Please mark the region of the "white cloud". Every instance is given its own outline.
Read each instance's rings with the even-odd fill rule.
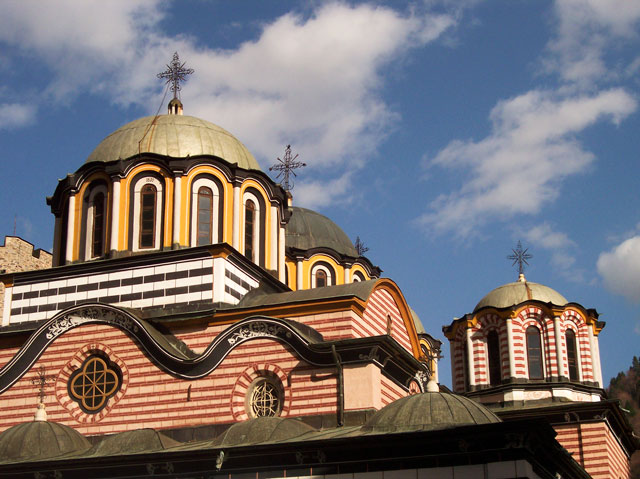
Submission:
[[[297,205],[312,209],[318,209],[334,203],[349,203],[354,197],[355,193],[352,187],[352,172],[348,172],[337,178],[327,181],[309,181],[302,184],[296,188],[293,194]]]
[[[580,85],[588,85],[597,80],[612,76],[614,65],[607,63],[606,52],[608,46],[616,46],[627,39],[637,36],[636,28],[640,19],[640,2],[631,0],[556,0],[554,8],[558,23],[556,36],[548,45],[551,55],[546,59],[548,67],[559,72],[562,78],[566,81]]]
[[[5,103],[0,105],[0,129],[8,129],[22,127],[30,124],[34,122],[37,109],[34,105],[30,105],[14,103]]]
[[[16,50],[16,55],[29,55],[46,64],[53,75],[46,91],[51,99],[64,102],[83,92],[101,93],[120,105],[137,104],[154,113],[160,101],[160,83],[154,76],[170,59],[175,50],[196,72],[182,91],[185,113],[205,118],[226,128],[244,142],[265,167],[290,143],[312,170],[327,172],[338,164],[352,172],[362,167],[367,157],[384,139],[397,117],[378,93],[385,73],[411,49],[421,47],[434,40],[455,23],[455,15],[426,13],[420,8],[405,14],[388,7],[365,4],[353,6],[342,3],[319,3],[308,17],[292,12],[265,24],[257,38],[230,50],[210,49],[187,37],[168,37],[159,29],[167,4],[158,0],[140,2],[120,1],[68,1],[54,2],[3,2],[3,27],[0,31],[0,44]],[[318,196],[311,193],[319,183],[311,182],[305,187],[309,198]],[[338,184],[341,179],[326,180]]]
[[[623,296],[633,302],[640,302],[640,236],[636,236],[621,243],[608,252],[601,253],[597,262],[597,269],[604,281],[605,286],[612,292]]]
[[[540,249],[548,250],[551,254],[551,264],[559,274],[572,281],[583,281],[584,277],[584,271],[575,268],[576,258],[570,251],[577,245],[574,241],[570,239],[566,233],[554,230],[548,222],[543,223],[527,229],[520,230],[520,234],[526,241]]]
[[[491,113],[492,133],[480,141],[453,141],[428,162],[428,166],[454,170],[461,176],[463,183],[459,190],[436,198],[430,205],[430,210],[419,218],[419,223],[436,232],[450,231],[461,237],[470,236],[475,228],[490,220],[507,220],[517,214],[536,214],[546,204],[556,199],[560,193],[562,182],[566,177],[583,172],[593,160],[593,155],[581,147],[576,135],[589,126],[605,118],[617,124],[636,109],[636,100],[622,89],[613,89],[596,94],[565,97],[546,91],[533,91],[498,103]]]

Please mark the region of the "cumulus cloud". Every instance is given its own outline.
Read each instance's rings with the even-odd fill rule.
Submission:
[[[206,48],[187,36],[168,37],[161,31],[160,22],[167,13],[166,3],[158,0],[130,1],[65,1],[56,3],[12,1],[3,4],[3,28],[0,32],[0,43],[45,63],[52,74],[45,90],[48,98],[64,102],[83,92],[100,93],[119,105],[138,104],[153,114],[161,100],[160,85],[154,74],[169,61],[174,50],[196,71],[181,94],[186,113],[205,118],[223,126],[244,142],[264,166],[269,165],[287,144],[292,144],[310,168],[327,175],[336,164],[345,165],[349,172],[363,167],[368,155],[378,146],[397,117],[379,94],[385,71],[412,49],[424,46],[455,24],[455,14],[430,13],[421,8],[401,13],[389,7],[364,4],[320,3],[308,14],[289,13],[263,25],[257,38],[228,50]],[[306,185],[305,196],[317,204],[329,201],[316,199],[317,182]],[[346,181],[328,177],[323,180],[338,186]]]
[[[548,46],[551,55],[545,59],[547,67],[558,72],[563,80],[581,85],[589,85],[602,78],[611,76],[614,71],[614,66],[608,62],[605,54],[607,47],[637,36],[637,27],[640,20],[640,2],[625,0],[556,0],[554,7],[557,23],[557,33]]]
[[[4,103],[0,105],[0,129],[7,129],[23,127],[32,123],[35,119],[37,108],[33,105],[14,103]]]
[[[296,203],[304,207],[315,209],[321,208],[337,202],[344,204],[354,199],[354,188],[352,188],[352,182],[353,172],[347,172],[339,177],[326,181],[320,180],[308,181],[296,188],[295,193]]]
[[[583,172],[594,159],[593,154],[583,149],[577,137],[584,129],[604,119],[617,123],[636,110],[636,100],[622,89],[612,89],[592,95],[577,95],[565,97],[553,92],[535,90],[511,99],[499,102],[491,112],[492,131],[490,135],[479,141],[454,140],[433,158],[427,161],[427,166],[453,170],[462,180],[462,185],[457,191],[437,197],[430,205],[430,210],[419,218],[418,222],[428,229],[440,233],[450,231],[460,237],[470,236],[475,228],[490,220],[506,220],[517,214],[537,214],[545,204],[557,199],[564,178]]]
[[[548,250],[551,254],[551,263],[557,272],[569,280],[578,282],[584,280],[584,272],[575,268],[576,259],[572,252],[576,245],[574,241],[570,239],[566,233],[554,230],[548,222],[547,221],[527,229],[521,229],[519,233],[519,237],[523,237],[528,243],[534,245],[539,249]]]
[[[597,269],[604,281],[605,287],[614,293],[623,296],[633,302],[640,302],[640,236],[635,236],[626,240],[612,249],[611,251],[601,253],[597,262]]]

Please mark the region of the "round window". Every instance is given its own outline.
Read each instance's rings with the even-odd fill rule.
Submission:
[[[118,367],[107,359],[97,355],[91,355],[84,361],[83,365],[70,376],[68,388],[70,397],[79,404],[80,408],[85,412],[91,414],[97,413],[105,407],[109,399],[117,393],[121,386],[122,380],[122,375]]]
[[[259,377],[253,381],[248,390],[246,401],[246,407],[247,413],[251,418],[262,417],[272,417],[279,416],[282,410],[283,400],[283,389],[281,383],[277,378],[265,377]]]

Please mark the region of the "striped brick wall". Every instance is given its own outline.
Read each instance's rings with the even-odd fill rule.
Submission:
[[[206,377],[190,381],[178,379],[161,370],[148,360],[135,341],[118,329],[105,325],[84,325],[69,331],[53,342],[26,375],[0,396],[0,431],[19,423],[32,420],[38,399],[38,387],[31,382],[36,378],[40,366],[45,366],[47,376],[53,376],[53,382],[47,384],[45,402],[49,420],[72,426],[84,434],[101,434],[147,427],[159,429],[217,423],[233,422],[243,411],[239,394],[252,372],[263,371],[276,373],[284,382],[286,407],[284,415],[303,415],[335,412],[337,403],[335,371],[313,368],[301,361],[285,346],[273,340],[261,339],[246,342],[231,351],[220,366]],[[110,400],[107,408],[101,414],[86,414],[70,399],[67,389],[67,381],[72,371],[93,351],[104,351],[112,362],[119,366],[123,374],[123,386],[120,393]],[[3,360],[10,355],[3,351]]]
[[[553,425],[558,434],[557,439],[563,447],[572,454],[574,459],[581,464],[594,479],[614,479],[630,477],[630,469],[628,459],[607,423],[603,421],[589,423],[561,425]]]
[[[381,393],[382,405],[385,406],[396,400],[408,395],[407,391],[404,390],[387,377],[383,375],[381,379],[381,384],[382,388]]]
[[[410,352],[412,352],[411,344],[408,332],[397,304],[389,292],[383,289],[378,289],[371,294],[368,301],[367,306],[361,319],[353,323],[353,333],[354,337],[366,337],[387,334],[387,328],[388,318],[391,318],[391,336],[403,347]]]
[[[526,307],[512,320],[513,358],[509,357],[506,320],[494,313],[488,313],[476,318],[475,324],[471,329],[473,356],[473,378],[476,385],[485,385],[489,384],[488,367],[487,334],[494,328],[499,334],[502,378],[506,379],[510,376],[509,363],[514,361],[515,378],[528,379],[526,328],[532,325],[537,327],[541,332],[541,341],[543,348],[543,363],[545,378],[560,377],[560,363],[562,363],[565,376],[568,376],[568,364],[566,338],[566,331],[571,328],[576,334],[580,376],[581,381],[596,381],[589,337],[589,326],[581,314],[576,310],[569,308],[563,312],[559,319],[560,351],[557,351],[554,319],[542,309],[537,307]],[[459,393],[465,390],[465,369],[463,348],[467,337],[466,327],[459,327],[456,332],[455,340],[451,341],[451,352],[453,388]]]

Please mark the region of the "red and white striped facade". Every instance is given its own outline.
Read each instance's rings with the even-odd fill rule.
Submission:
[[[181,378],[166,371],[152,360],[136,338],[114,325],[102,324],[86,324],[64,332],[47,347],[20,379],[0,395],[0,431],[17,424],[32,420],[38,399],[38,386],[34,384],[40,371],[46,371],[45,404],[49,420],[68,425],[87,435],[105,434],[142,428],[169,429],[236,422],[247,419],[246,398],[249,387],[257,377],[270,375],[277,378],[283,386],[282,417],[299,417],[336,414],[339,406],[337,367],[316,367],[301,359],[291,347],[272,338],[256,338],[231,349],[222,362],[208,375],[192,380]],[[408,308],[397,286],[391,280],[377,280],[367,300],[353,298],[337,306],[297,304],[293,310],[284,305],[268,312],[270,317],[278,317],[307,325],[322,334],[324,341],[359,340],[380,336],[390,338],[409,357],[419,357],[418,339]],[[344,366],[344,411],[376,409],[409,394],[409,385],[400,383],[386,373],[377,358],[371,357]],[[69,377],[88,356],[100,352],[120,368],[123,385],[106,407],[96,414],[85,413],[69,395]],[[261,307],[249,311],[227,312],[227,319],[212,318],[170,327],[172,335],[197,354],[202,354],[211,343],[234,322],[232,315],[242,318],[261,314]],[[0,368],[10,364],[20,350],[16,341],[5,338],[0,345]]]
[[[563,397],[570,400],[585,401],[599,400],[602,383],[598,342],[601,325],[589,311],[574,303],[561,307],[551,306],[532,300],[505,310],[486,308],[455,321],[445,332],[450,341],[454,391],[461,393],[500,386],[501,392],[486,397],[486,402],[522,401]],[[543,380],[529,380],[529,373],[526,338],[526,331],[529,326],[536,326],[541,333]],[[568,329],[575,333],[577,350],[578,378],[576,385],[589,386],[594,392],[588,392],[580,388],[573,388],[569,381],[566,336]],[[490,384],[487,336],[492,331],[496,331],[499,339],[499,349],[501,380],[499,384]],[[528,389],[518,389],[518,385],[528,383]],[[531,384],[539,384],[541,388],[531,389]],[[465,364],[465,357],[474,359]],[[505,384],[510,384],[509,388],[505,389]]]

